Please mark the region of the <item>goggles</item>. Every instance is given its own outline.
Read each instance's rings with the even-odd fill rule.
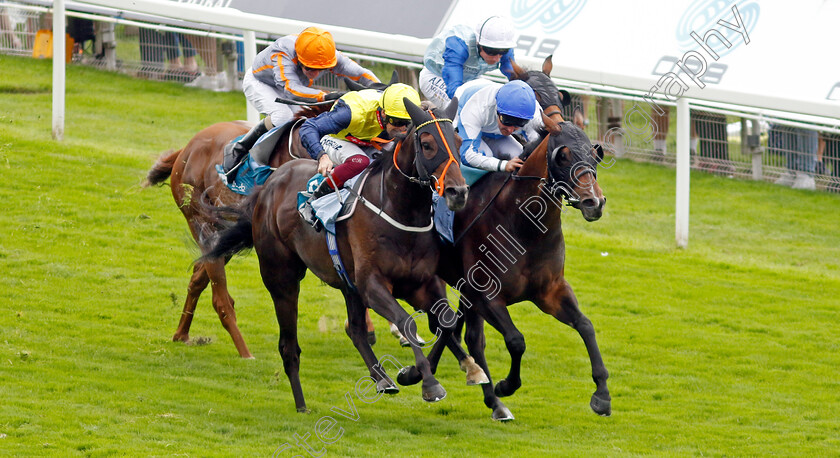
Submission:
[[[521,128],[525,126],[530,120],[511,116],[499,113],[498,112],[499,121],[505,126]]]
[[[408,126],[413,122],[409,119],[403,119],[389,116],[385,116],[386,123],[390,124],[396,127],[406,127]]]
[[[509,50],[510,49],[500,48],[491,48],[482,46],[481,48],[487,55],[492,56],[500,56],[506,54]]]

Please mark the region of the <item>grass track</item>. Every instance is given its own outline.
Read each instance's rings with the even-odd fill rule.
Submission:
[[[0,272],[0,455],[106,456],[113,455],[266,456],[297,435],[314,434],[317,419],[330,414],[342,429],[342,437],[326,447],[330,456],[669,455],[836,455],[840,449],[840,384],[837,377],[840,324],[840,197],[691,173],[691,240],[687,250],[674,249],[674,171],[622,160],[598,175],[609,199],[603,219],[586,224],[578,213],[566,213],[567,273],[585,312],[594,322],[610,377],[614,416],[602,419],[589,411],[588,400],[594,388],[580,337],[526,303],[510,309],[529,346],[523,361],[523,388],[505,402],[518,419],[511,424],[492,423],[477,388],[466,387],[452,356],[446,356],[438,377],[450,393],[442,403],[424,404],[416,386],[368,405],[357,401],[358,422],[330,412],[367,372],[342,329],[344,310],[338,293],[309,278],[304,280],[301,311],[302,381],[312,415],[297,415],[277,350],[277,326],[253,256],[233,260],[229,277],[242,332],[257,360],[241,361],[205,295],[199,304],[191,335],[211,337],[211,345],[187,346],[169,341],[178,321],[194,249],[167,188],[140,189],[140,182],[159,153],[180,146],[205,125],[244,116],[243,95],[191,90],[175,84],[148,82],[74,66],[68,68],[66,140],[51,141],[50,62],[0,55]],[[488,331],[488,359],[495,378],[505,375],[509,359],[497,332]],[[376,317],[380,340],[374,350],[408,363],[411,355],[385,334],[384,320]]]

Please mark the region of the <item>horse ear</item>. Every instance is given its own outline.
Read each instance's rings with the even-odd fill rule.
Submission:
[[[547,56],[543,63],[542,67],[542,71],[545,75],[550,76],[551,70],[552,72],[553,66],[552,59],[553,55],[548,55],[550,56]]]
[[[381,148],[380,153],[384,155],[388,155],[392,154],[395,149],[397,142],[398,144],[398,139],[397,141],[393,141],[386,143],[383,144]]]
[[[603,149],[601,145],[597,143],[593,145],[594,153],[596,157],[597,161],[599,163],[603,161],[604,155]]]
[[[513,61],[511,61],[512,68],[514,76],[513,80],[514,79],[522,80],[524,81],[528,79],[528,71],[523,68]]]
[[[410,117],[413,123],[417,125],[421,124],[429,119],[430,117],[423,109],[416,105],[408,98],[404,97],[403,101]]]
[[[388,84],[389,86],[400,82],[398,73],[396,69],[394,69],[390,82]]]
[[[450,101],[449,105],[445,108],[444,115],[449,119],[454,120],[457,113],[458,105],[458,101],[457,97],[453,97]]]
[[[353,91],[359,91],[365,89],[366,89],[366,87],[360,83],[356,82],[345,76],[343,79],[348,90]]]
[[[572,100],[569,92],[561,89],[562,90],[558,90],[562,106],[565,107],[570,105]]]

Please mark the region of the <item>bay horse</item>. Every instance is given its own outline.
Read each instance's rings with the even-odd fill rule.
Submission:
[[[560,131],[559,123],[564,121],[561,111],[561,107],[569,103],[571,99],[571,95],[565,90],[558,90],[554,83],[550,78],[550,74],[553,68],[552,55],[548,55],[543,62],[541,70],[525,70],[518,66],[514,67],[514,79],[521,80],[530,86],[533,90],[538,103],[542,110],[542,119],[545,126],[545,130],[552,134],[558,134]]]
[[[216,123],[200,131],[181,150],[171,150],[163,154],[148,172],[144,186],[161,185],[169,178],[171,191],[176,204],[186,219],[191,235],[200,248],[219,230],[200,208],[201,197],[206,192],[207,198],[216,205],[232,205],[242,200],[244,196],[233,192],[224,184],[215,169],[215,164],[222,164],[225,145],[238,136],[247,132],[252,126],[244,121]],[[233,299],[228,292],[225,269],[228,259],[200,261],[194,264],[179,325],[172,340],[190,343],[189,331],[199,297],[210,282],[212,291],[212,304],[223,326],[229,333],[241,358],[253,358],[237,325]],[[328,107],[304,107],[296,116],[296,120],[278,142],[267,164],[274,168],[299,157],[309,157],[299,138],[298,132],[300,124],[297,120],[306,117],[314,117]]]
[[[280,331],[278,347],[291,386],[297,412],[307,412],[299,377],[300,351],[297,333],[298,306],[300,283],[308,269],[322,281],[342,291],[347,308],[350,338],[366,363],[378,391],[391,393],[399,391],[378,363],[365,334],[365,308],[369,307],[413,336],[417,327],[395,298],[404,299],[416,308],[427,310],[445,296],[445,290],[435,273],[438,265],[437,239],[431,224],[432,184],[451,210],[460,210],[467,201],[468,188],[460,171],[458,146],[451,120],[457,108],[457,98],[441,114],[439,109],[427,111],[404,99],[413,124],[408,133],[394,141],[368,168],[365,184],[359,192],[360,201],[352,217],[336,224],[336,247],[343,261],[344,276],[337,272],[324,235],[305,223],[298,214],[297,194],[306,188],[307,180],[316,173],[317,163],[310,160],[293,161],[282,166],[239,207],[226,209],[235,213],[233,225],[221,233],[212,250],[204,256],[208,259],[222,259],[252,247],[257,251],[262,279],[272,298]],[[422,377],[422,399],[431,402],[442,399],[447,393],[430,372],[430,366],[421,349],[414,344],[415,366]],[[461,350],[459,361],[468,356]]]
[[[491,410],[493,420],[514,420],[513,415],[498,397],[510,396],[521,386],[520,365],[525,349],[525,338],[513,323],[507,306],[529,300],[545,313],[570,326],[579,333],[589,354],[596,390],[590,399],[590,406],[598,415],[611,415],[611,399],[606,382],[608,375],[597,344],[593,324],[581,311],[571,287],[564,277],[565,247],[561,225],[562,199],[580,210],[585,220],[594,221],[600,218],[606,200],[596,180],[596,168],[604,155],[599,145],[593,146],[580,128],[569,122],[561,122],[561,132],[527,146],[523,154],[527,159],[517,174],[492,173],[472,185],[469,202],[463,210],[455,214],[453,229],[455,244],[442,246],[438,274],[458,291],[460,298],[459,310],[466,322],[465,341],[476,362],[490,376],[484,353],[485,341],[483,329],[485,320],[502,334],[511,358],[509,374],[491,389],[492,383],[482,385],[485,403]],[[430,352],[429,360],[435,370],[447,341],[437,340]],[[402,385],[418,382],[417,371],[410,367],[398,380]]]

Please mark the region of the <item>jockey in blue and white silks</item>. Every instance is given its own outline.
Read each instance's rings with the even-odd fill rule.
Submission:
[[[446,107],[456,90],[464,83],[473,80],[486,73],[498,69],[510,79],[514,73],[514,48],[516,44],[514,28],[510,20],[499,16],[492,16],[476,24],[475,29],[465,25],[456,25],[436,36],[429,45],[424,56],[424,67],[420,74],[419,84],[421,92],[435,105]]]
[[[532,136],[539,129],[544,127],[541,110],[537,102],[532,88],[520,80],[512,81],[503,85],[483,80],[477,80],[461,86],[455,95],[459,102],[458,114],[455,121],[455,125],[463,141],[460,149],[462,163],[470,167],[491,171],[506,171],[511,172],[521,167],[522,161],[518,158],[524,147],[510,135],[521,130]]]

